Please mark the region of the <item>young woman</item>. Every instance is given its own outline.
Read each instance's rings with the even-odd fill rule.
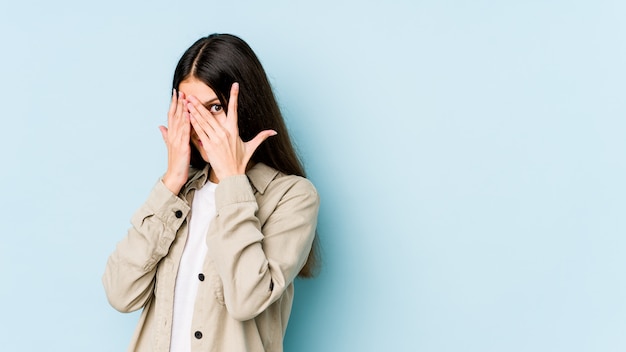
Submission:
[[[108,259],[103,282],[110,305],[123,313],[144,308],[128,350],[153,352],[166,351],[281,351],[294,295],[293,281],[296,276],[311,277],[316,266],[315,233],[320,198],[314,187],[305,177],[263,68],[250,47],[238,37],[225,34],[214,34],[196,41],[183,55],[174,73],[172,98],[168,114],[168,127],[159,126],[168,151],[168,169],[131,220],[132,227]]]

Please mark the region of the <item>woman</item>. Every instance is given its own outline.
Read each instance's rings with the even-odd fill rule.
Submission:
[[[103,281],[109,303],[122,313],[143,309],[129,351],[281,351],[294,293],[293,281],[296,276],[312,277],[316,265],[315,238],[319,198],[314,186],[305,178],[264,70],[250,47],[238,37],[225,34],[214,34],[196,41],[183,55],[174,73],[172,98],[168,114],[168,127],[159,126],[168,151],[167,171],[154,187],[145,203],[132,217],[130,230],[108,259]]]

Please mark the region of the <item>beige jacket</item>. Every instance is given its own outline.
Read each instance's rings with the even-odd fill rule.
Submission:
[[[250,351],[282,351],[283,339],[291,309],[294,292],[293,281],[307,259],[315,233],[319,203],[319,197],[313,185],[305,178],[285,175],[263,164],[257,164],[244,175],[232,176],[221,180],[216,190],[217,216],[212,222],[207,235],[208,253],[201,272],[197,274],[200,281],[190,335],[193,351],[214,351],[227,352]],[[198,189],[208,180],[208,168],[193,172],[178,196],[171,193],[161,181],[157,182],[144,205],[134,214],[128,234],[118,245],[108,260],[102,280],[110,305],[122,312],[129,312],[144,308],[128,351],[169,352],[174,288],[179,263],[188,232],[188,223],[194,190]]]

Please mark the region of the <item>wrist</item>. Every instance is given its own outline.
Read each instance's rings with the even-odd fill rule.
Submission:
[[[162,181],[163,183],[173,194],[178,195],[182,187],[186,181],[186,179],[180,176],[177,176],[167,173],[163,176]]]
[[[245,170],[239,170],[241,171],[233,170],[220,170],[219,172],[212,168],[209,175],[209,180],[214,183],[219,183],[220,180],[223,179],[233,176],[240,175],[245,175]]]

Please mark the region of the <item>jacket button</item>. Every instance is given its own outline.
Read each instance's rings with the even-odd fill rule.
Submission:
[[[199,275],[198,273],[198,278],[200,281],[204,281],[205,277],[206,276],[202,273],[200,273]]]
[[[181,218],[183,214],[183,212],[179,210],[178,209],[175,213],[176,218]]]
[[[202,334],[200,331],[196,331],[194,334],[195,338],[197,339],[201,339],[203,335]]]

